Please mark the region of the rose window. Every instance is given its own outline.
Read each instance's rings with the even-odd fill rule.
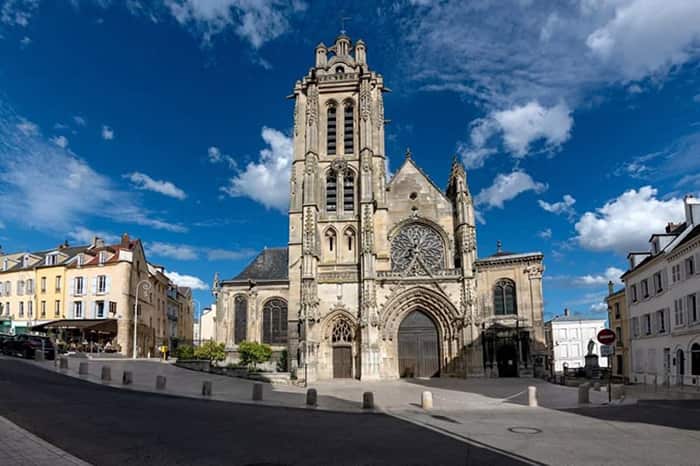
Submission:
[[[392,271],[406,273],[410,275],[423,275],[443,269],[445,257],[444,245],[441,236],[431,227],[421,224],[411,224],[401,229],[392,241],[391,248]]]

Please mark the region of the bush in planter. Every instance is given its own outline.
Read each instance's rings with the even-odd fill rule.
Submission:
[[[257,369],[257,364],[263,363],[269,361],[272,355],[272,351],[269,345],[263,344],[256,342],[250,342],[244,341],[239,344],[238,352],[239,351],[241,363],[251,369]]]
[[[280,355],[279,361],[277,363],[277,371],[280,372],[286,372],[288,369],[288,354],[287,350],[283,350]]]
[[[195,359],[195,352],[193,346],[189,345],[178,345],[176,352],[177,359],[181,359],[185,360],[190,359]]]
[[[211,362],[216,362],[224,360],[226,356],[224,343],[217,343],[213,341],[209,340],[198,347],[194,351],[194,355],[197,359],[208,360]]]

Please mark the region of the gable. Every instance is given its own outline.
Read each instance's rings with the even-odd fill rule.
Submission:
[[[387,198],[394,200],[409,200],[414,203],[422,204],[429,203],[438,203],[437,207],[451,209],[452,205],[443,192],[438,187],[415,163],[412,158],[407,158],[396,174],[394,176],[387,187],[388,191]]]

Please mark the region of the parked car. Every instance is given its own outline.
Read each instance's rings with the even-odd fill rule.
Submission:
[[[4,347],[6,342],[13,339],[13,335],[2,333],[0,333],[0,352],[4,352],[2,347]]]
[[[43,347],[44,359],[51,360],[55,359],[56,355],[55,347],[50,338],[43,336],[22,334],[14,337],[12,340],[7,340],[3,346],[3,353],[26,358],[35,358],[36,351],[42,351]]]

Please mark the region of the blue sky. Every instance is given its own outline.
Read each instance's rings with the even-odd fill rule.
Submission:
[[[125,231],[144,240],[150,261],[163,265],[180,283],[193,285],[203,308],[213,300],[207,289],[216,270],[224,277],[234,276],[260,248],[287,244],[286,203],[293,104],[284,98],[312,65],[316,43],[332,43],[340,28],[340,14],[351,18],[345,25],[350,36],[367,42],[369,66],[383,74],[393,92],[386,95],[387,154],[395,171],[409,146],[415,159],[440,186],[445,184],[454,153],[464,160],[481,222],[477,231],[480,256],[492,254],[498,239],[509,252],[542,251],[545,255],[545,313],[550,318],[567,306],[576,312],[600,315],[607,282],[622,273],[627,250],[645,248],[649,234],[682,217],[682,196],[700,191],[700,2],[693,0],[446,1],[328,2],[261,0],[74,0],[61,2],[34,0],[0,0],[0,243],[5,251],[48,248],[65,240],[84,244],[95,232],[110,240]]]

